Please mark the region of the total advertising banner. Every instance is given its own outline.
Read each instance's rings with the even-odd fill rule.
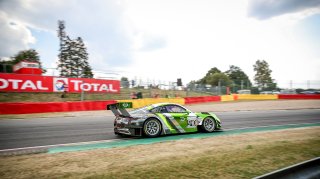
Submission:
[[[0,73],[0,91],[9,92],[64,92],[79,93],[83,91],[85,92],[100,93],[120,93],[120,80],[107,80],[84,78],[66,78],[47,76],[20,75],[4,73]]]

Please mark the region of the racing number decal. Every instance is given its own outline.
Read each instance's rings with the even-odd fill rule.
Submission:
[[[198,125],[198,121],[197,117],[188,117],[187,120],[188,125],[187,128],[194,128]]]

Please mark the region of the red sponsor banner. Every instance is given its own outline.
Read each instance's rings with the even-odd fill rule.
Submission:
[[[187,97],[183,98],[185,99],[185,104],[190,104],[199,103],[210,102],[221,101],[221,97],[219,96],[201,96],[199,97]]]
[[[47,76],[20,75],[4,73],[0,73],[0,91],[11,92],[64,92],[79,93],[83,91],[85,92],[100,93],[120,93],[120,80],[107,80],[84,78],[67,78]]]
[[[0,91],[13,92],[52,92],[53,90],[53,79],[52,77],[42,76],[22,75],[11,74],[5,73],[0,73]]]
[[[320,94],[279,94],[278,97],[280,99],[320,99]]]

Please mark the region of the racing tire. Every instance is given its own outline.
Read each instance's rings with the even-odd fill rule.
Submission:
[[[162,126],[159,120],[155,118],[150,118],[146,120],[143,125],[143,135],[150,138],[157,137],[161,134],[162,128]]]
[[[210,133],[211,132],[215,131],[216,127],[216,121],[211,117],[206,117],[202,122],[201,128],[200,126],[202,132]]]

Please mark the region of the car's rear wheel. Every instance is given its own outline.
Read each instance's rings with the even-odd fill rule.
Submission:
[[[206,117],[202,122],[201,128],[203,132],[213,132],[216,128],[216,124],[215,120],[211,117]]]
[[[150,118],[148,119],[144,122],[143,129],[143,134],[148,137],[156,137],[160,135],[161,134],[161,130],[162,130],[161,124],[159,120],[154,118]]]

